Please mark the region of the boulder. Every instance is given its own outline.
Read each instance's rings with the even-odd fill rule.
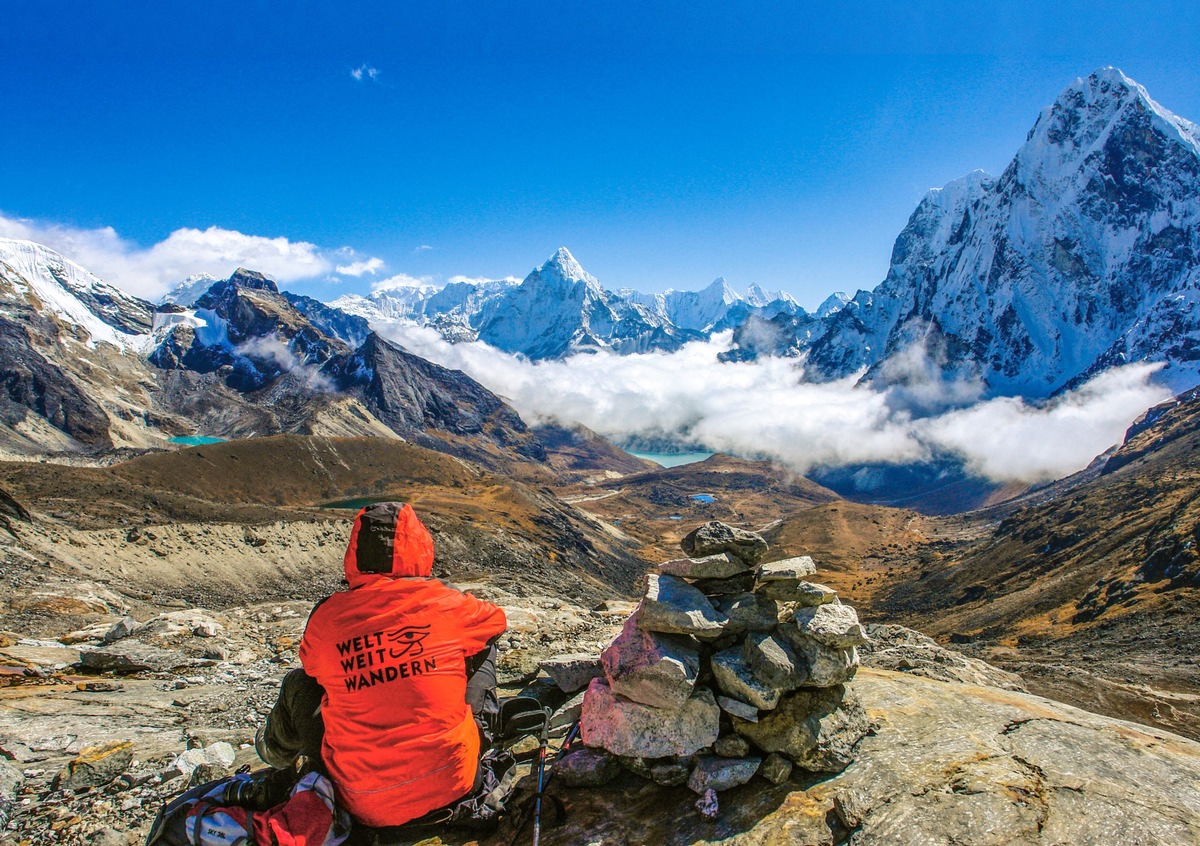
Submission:
[[[902,672],[923,676],[941,681],[990,686],[1012,691],[1025,691],[1025,685],[1020,676],[1003,670],[980,660],[943,647],[924,634],[902,626],[889,624],[877,624],[865,626],[870,641],[860,649],[863,666]]]
[[[726,579],[749,571],[751,566],[742,560],[726,553],[722,553],[698,558],[685,558],[668,561],[661,564],[657,568],[659,573],[689,579]]]
[[[624,758],[620,759],[623,766],[631,772],[664,787],[673,787],[680,786],[686,783],[692,769],[692,760],[690,756],[674,756],[654,759],[638,758]]]
[[[581,730],[584,743],[589,746],[603,748],[615,754],[633,757],[654,757],[690,755],[713,744],[718,736],[720,713],[712,693],[702,687],[678,709],[672,711],[648,706],[614,695],[606,679],[593,679],[584,698],[581,719]]]
[[[792,689],[805,682],[808,675],[808,669],[806,665],[789,646],[777,637],[761,633],[751,633],[743,643],[743,657],[754,674],[766,684],[786,690]]]
[[[789,779],[794,767],[793,763],[785,756],[776,752],[772,752],[764,759],[758,774],[771,783],[777,785],[783,784]]]
[[[723,791],[746,783],[755,775],[763,759],[757,757],[745,758],[726,758],[715,756],[699,756],[687,782],[688,788],[699,794],[703,794],[708,790]]]
[[[575,653],[555,656],[541,662],[540,667],[552,679],[562,692],[569,694],[585,689],[592,679],[601,676],[604,672],[599,658],[593,654],[585,653]]]
[[[643,704],[670,709],[677,709],[691,696],[700,666],[699,653],[692,640],[683,636],[640,630],[631,618],[626,623],[621,632],[603,652],[600,661],[613,693]]]
[[[743,657],[742,647],[735,646],[712,655],[711,662],[713,676],[720,690],[734,698],[748,703],[759,709],[768,710],[775,707],[784,689],[763,681],[756,676]]]
[[[232,746],[227,742],[219,742],[203,747],[191,748],[176,757],[171,767],[190,779],[194,772],[201,767],[206,767],[210,770],[219,771],[221,775],[227,774],[235,759],[236,753]]]
[[[751,748],[749,742],[738,734],[729,734],[719,738],[713,747],[713,752],[720,757],[729,758],[742,758],[748,756]]]
[[[763,751],[783,753],[798,767],[813,772],[839,772],[852,763],[854,747],[871,728],[867,716],[855,695],[840,685],[835,687],[796,691],[783,697],[771,713],[762,715],[756,724],[734,718],[734,729]]]
[[[794,616],[795,627],[803,634],[826,646],[843,649],[859,646],[867,643],[867,638],[854,609],[848,605],[836,604],[826,604],[820,606],[797,609]]]
[[[181,654],[134,641],[127,640],[117,644],[92,650],[81,651],[80,656],[82,666],[86,669],[98,672],[112,672],[120,674],[129,674],[141,672],[162,672],[187,664],[191,661]]]
[[[643,630],[667,633],[687,634],[706,639],[720,637],[728,620],[715,610],[704,594],[681,579],[667,575],[648,574],[646,593],[635,615],[636,625]]]
[[[135,619],[130,616],[126,616],[115,623],[105,631],[101,639],[103,643],[108,644],[114,643],[131,635],[140,627]]]
[[[830,647],[803,633],[793,627],[781,627],[780,633],[793,650],[798,659],[807,669],[807,673],[798,686],[809,687],[829,687],[846,682],[854,676],[859,666],[859,659],[857,649],[852,647],[847,649]]]
[[[579,721],[582,711],[582,707],[585,691],[581,691],[561,705],[552,715],[548,724],[548,730],[553,730],[570,726]]]
[[[800,581],[794,592],[795,597],[791,601],[802,607],[811,607],[839,602],[837,592],[826,585],[805,581]]]
[[[713,597],[742,594],[753,590],[755,583],[755,575],[751,570],[747,572],[723,579],[703,579],[694,581],[693,586],[707,596]]]
[[[731,716],[735,716],[750,722],[756,722],[758,719],[758,709],[754,706],[734,698],[722,695],[717,695],[716,700],[720,709]]]
[[[681,546],[685,554],[691,557],[703,557],[725,552],[751,566],[756,565],[768,549],[768,544],[761,536],[755,533],[729,526],[718,521],[711,521],[691,532],[682,539]]]
[[[563,784],[573,787],[599,786],[610,782],[620,774],[621,768],[616,758],[604,750],[585,747],[576,750],[554,762],[553,771]]]
[[[70,790],[81,790],[102,786],[112,781],[126,771],[132,762],[133,750],[133,741],[125,740],[82,749],[79,753],[55,779],[55,789]]]
[[[781,580],[799,580],[816,572],[816,566],[811,556],[801,556],[760,565],[757,576],[760,582],[767,582]]]
[[[742,592],[736,594],[720,597],[712,603],[717,612],[727,617],[726,629],[731,633],[740,635],[746,632],[769,632],[778,624],[779,604],[773,600],[752,592]]]

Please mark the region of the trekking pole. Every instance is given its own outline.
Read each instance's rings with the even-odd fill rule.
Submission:
[[[533,838],[532,846],[539,846],[542,803],[545,790],[554,774],[552,772],[549,777],[544,777],[546,759],[547,755],[547,733],[544,729],[540,742],[539,755],[538,790],[535,803]],[[579,731],[579,723],[576,722],[565,737],[559,749],[558,757],[561,757]]]

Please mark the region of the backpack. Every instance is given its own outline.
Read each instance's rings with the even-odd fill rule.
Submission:
[[[262,770],[256,773],[240,773],[196,787],[167,804],[157,815],[145,846],[339,846],[349,835],[352,826],[349,814],[335,803],[333,784],[319,772],[312,771],[297,780],[295,774],[284,770]]]

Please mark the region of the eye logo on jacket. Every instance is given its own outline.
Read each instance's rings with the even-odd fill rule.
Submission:
[[[391,658],[412,657],[420,656],[424,651],[423,642],[428,635],[431,626],[428,624],[420,626],[407,626],[387,633],[386,637],[389,642],[397,644],[395,648],[388,647]]]

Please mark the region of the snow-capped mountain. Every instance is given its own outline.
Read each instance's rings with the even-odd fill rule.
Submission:
[[[398,322],[431,326],[452,342],[480,340],[504,350],[536,359],[552,358],[607,348],[619,353],[674,350],[686,343],[741,324],[751,316],[770,318],[780,314],[792,315],[804,312],[791,296],[782,292],[769,293],[753,284],[744,296],[733,290],[724,279],[718,279],[702,291],[669,291],[649,295],[627,288],[611,293],[597,279],[585,271],[564,246],[520,282],[511,279],[476,282],[452,282],[444,286],[412,285],[377,291],[368,296],[347,295],[330,302],[330,307],[364,318],[379,329]]]
[[[214,284],[221,280],[207,273],[200,273],[187,278],[157,300],[159,304],[173,304],[186,307],[191,307]]]
[[[997,179],[977,172],[926,195],[895,242],[888,277],[873,291],[859,291],[809,343],[791,343],[793,351],[807,354],[808,374],[831,379],[870,367],[870,377],[894,380],[919,378],[982,379],[990,393],[1045,397],[1118,363],[1140,360],[1165,361],[1164,381],[1178,390],[1200,382],[1200,129],[1153,102],[1144,88],[1111,67],[1074,82],[1039,117],[1013,161]]]

